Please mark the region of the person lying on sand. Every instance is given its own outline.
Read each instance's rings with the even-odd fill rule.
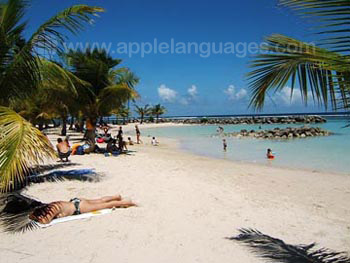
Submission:
[[[29,216],[30,219],[42,224],[49,224],[53,219],[82,214],[104,209],[113,208],[127,208],[133,206],[137,206],[132,201],[126,200],[122,200],[122,198],[119,194],[114,196],[108,196],[97,199],[92,200],[80,198],[76,198],[72,199],[68,202],[64,201],[58,201],[43,205],[36,208],[34,210]]]

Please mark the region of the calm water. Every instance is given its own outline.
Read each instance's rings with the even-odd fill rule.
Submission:
[[[212,125],[204,126],[193,126],[160,128],[143,130],[143,136],[151,135],[149,136],[175,138],[180,140],[182,149],[198,154],[218,158],[223,158],[238,161],[250,162],[267,164],[277,166],[308,169],[319,171],[324,171],[350,174],[350,128],[343,128],[348,122],[344,119],[338,119],[330,118],[326,124],[308,125],[329,130],[337,134],[327,137],[316,137],[300,139],[286,140],[267,140],[243,138],[244,139],[232,138],[227,138],[228,146],[228,150],[225,154],[222,149],[222,139],[213,137],[216,134],[217,126]],[[239,131],[242,129],[252,130],[251,129],[257,130],[260,125],[228,125],[224,127],[226,132]],[[272,124],[270,125],[262,125],[262,129],[267,129],[304,126],[291,124],[281,125]],[[271,148],[276,156],[274,161],[265,160],[266,148]]]

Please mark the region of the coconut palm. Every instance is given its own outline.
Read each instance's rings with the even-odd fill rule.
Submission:
[[[241,242],[251,248],[252,251],[260,257],[268,262],[285,263],[349,263],[350,259],[346,253],[336,252],[323,248],[315,250],[315,244],[303,245],[293,245],[287,244],[281,240],[266,235],[256,230],[248,229],[240,229],[240,235],[228,239]]]
[[[151,113],[151,109],[147,103],[146,105],[142,107],[142,106],[135,105],[135,111],[140,117],[140,123],[142,124],[144,120],[144,117],[149,115]]]
[[[123,105],[117,109],[112,111],[111,114],[115,115],[117,118],[117,120],[119,115],[122,119],[123,125],[127,124],[126,123],[126,119],[130,116],[131,112],[129,108],[124,105]]]
[[[151,111],[152,115],[156,116],[156,120],[157,122],[159,121],[159,117],[164,114],[166,113],[166,108],[160,104],[155,105],[154,107],[152,107]]]
[[[87,138],[91,143],[95,144],[95,133],[96,123],[99,117],[110,115],[114,111],[120,109],[122,105],[130,99],[138,97],[138,95],[134,89],[134,87],[138,82],[138,78],[127,68],[116,68],[121,62],[121,60],[112,58],[105,50],[92,49],[88,49],[85,51],[70,51],[67,55],[67,62],[71,69],[78,78],[87,82],[91,85],[90,89],[83,93],[79,94],[79,100],[83,103],[82,112],[93,128],[88,131]]]
[[[310,92],[315,102],[326,107],[330,104],[333,109],[345,108],[349,108],[350,98],[350,57],[348,53],[350,50],[350,31],[349,27],[350,5],[350,1],[336,0],[279,0],[280,5],[291,8],[304,16],[311,17],[316,17],[320,25],[317,35],[324,37],[317,41],[315,46],[286,36],[276,34],[266,38],[266,44],[264,48],[265,54],[258,54],[251,63],[252,70],[248,75],[249,82],[252,93],[251,105],[257,109],[262,109],[266,98],[271,90],[278,91],[284,88],[287,84],[291,84],[291,97],[298,83],[303,101],[307,103]]]
[[[92,16],[104,9],[82,5],[76,5],[64,10],[45,22],[26,40],[23,35],[28,23],[22,21],[28,6],[28,1],[22,0],[9,0],[0,4],[0,91],[1,95],[0,104],[7,106],[20,98],[26,98],[45,81],[57,83],[58,77],[62,81],[72,84],[71,77],[69,73],[51,62],[44,59],[40,56],[39,51],[44,51],[62,53],[62,46],[67,37],[59,31],[63,29],[75,34],[82,30],[85,23],[92,23]],[[14,185],[23,180],[25,173],[31,165],[38,164],[46,159],[54,156],[54,150],[45,136],[14,111],[2,106],[0,112],[0,191],[10,191]]]
[[[23,38],[23,33],[27,26],[27,23],[23,22],[23,17],[28,7],[28,1],[22,0],[10,0],[0,5],[0,91],[2,93],[0,104],[5,105],[9,105],[10,100],[13,98],[23,97],[37,87],[43,79],[42,74],[47,76],[60,74],[62,78],[68,79],[66,71],[53,69],[53,67],[46,67],[52,63],[45,60],[40,57],[39,51],[62,53],[63,44],[66,39],[65,35],[59,30],[63,29],[75,34],[82,30],[85,23],[92,23],[92,16],[104,10],[100,8],[83,5],[76,5],[64,10],[45,22],[27,39]]]

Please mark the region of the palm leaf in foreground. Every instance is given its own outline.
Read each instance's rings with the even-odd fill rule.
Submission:
[[[8,108],[4,107],[0,107],[0,191],[9,191],[13,189],[15,185],[23,181],[30,167],[41,164],[46,160],[55,156],[55,152],[49,140],[37,129],[15,112]]]
[[[350,80],[348,75],[350,62],[348,58],[341,54],[281,35],[276,34],[267,38],[264,50],[268,53],[257,55],[249,66],[255,69],[248,74],[249,85],[252,92],[252,96],[250,105],[258,109],[263,109],[266,94],[273,89],[276,93],[284,88],[291,82],[291,97],[298,83],[299,85],[301,96],[304,102],[307,103],[311,92],[313,100],[327,107],[330,102],[333,109],[350,104],[349,97]]]
[[[344,252],[336,252],[323,248],[315,250],[315,244],[305,245],[292,245],[284,243],[282,240],[274,238],[252,229],[240,229],[240,234],[237,236],[229,238],[230,240],[239,241],[250,247],[252,251],[259,255],[261,258],[280,263],[349,263],[350,259]]]

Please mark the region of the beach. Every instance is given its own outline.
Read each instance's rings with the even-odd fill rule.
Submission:
[[[179,150],[177,140],[158,138],[161,144],[157,147],[150,146],[150,138],[142,137],[145,144],[130,146],[131,154],[114,157],[105,157],[102,153],[71,157],[71,162],[78,164],[64,169],[92,168],[102,175],[102,181],[93,183],[73,181],[37,184],[29,187],[24,193],[45,202],[60,200],[68,200],[74,197],[94,198],[118,193],[135,201],[139,207],[117,210],[110,214],[88,219],[68,222],[22,234],[12,234],[0,233],[0,248],[1,262],[191,262],[264,262],[240,244],[224,238],[238,234],[238,228],[253,228],[292,244],[308,244],[316,241],[321,246],[340,251],[350,252],[350,177],[346,175],[314,172],[304,170],[280,168],[254,164],[241,163],[195,155]],[[124,130],[133,130],[134,126],[130,123]],[[140,128],[152,127],[156,124],[146,124]],[[48,135],[53,140],[58,136]]]

